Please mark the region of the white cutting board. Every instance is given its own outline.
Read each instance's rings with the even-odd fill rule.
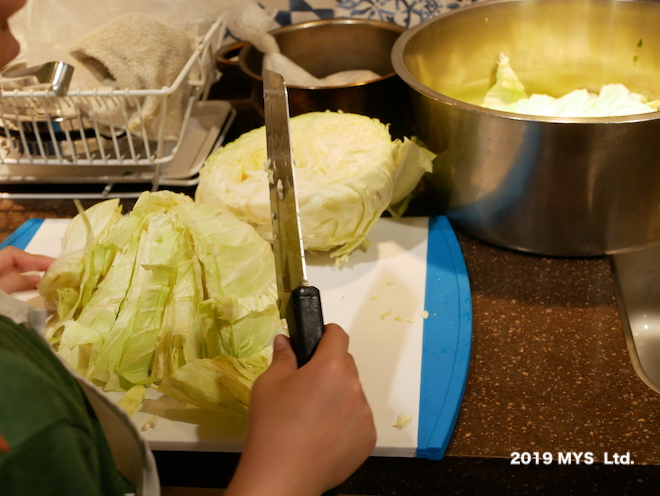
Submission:
[[[308,256],[308,280],[321,290],[324,321],[339,323],[350,335],[350,351],[355,358],[365,392],[374,413],[378,437],[374,456],[414,457],[418,455],[422,362],[422,350],[425,319],[440,319],[444,316],[425,314],[425,294],[427,275],[428,218],[406,218],[398,220],[380,218],[369,234],[370,245],[368,249],[355,251],[342,267],[336,267],[326,254]],[[228,417],[182,403],[150,390],[142,408],[134,416],[135,421],[153,450],[206,451],[241,452],[246,421]],[[47,219],[42,223],[25,248],[29,252],[58,257],[62,237],[68,219]],[[441,458],[454,425],[464,381],[457,386],[458,397],[449,413],[449,419],[439,447],[433,447],[436,458]],[[400,413],[412,419],[403,429],[395,427]],[[438,423],[434,413],[426,422],[433,431]],[[39,304],[34,294],[22,294],[22,298]],[[469,354],[469,339],[467,349],[459,350],[463,363]],[[118,400],[117,393],[110,394]],[[447,272],[450,279],[455,275]]]

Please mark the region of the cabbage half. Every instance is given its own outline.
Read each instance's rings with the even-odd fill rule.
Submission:
[[[363,244],[372,225],[389,206],[398,206],[397,212],[401,212],[411,193],[424,173],[431,170],[433,154],[410,139],[392,140],[387,126],[367,116],[337,112],[312,112],[294,117],[290,120],[291,136],[295,168],[297,196],[299,205],[304,246],[307,250],[333,251],[332,255],[341,259]],[[266,140],[265,126],[246,133],[217,151],[208,158],[200,173],[200,179],[195,198],[198,203],[212,204],[235,215],[256,228],[265,239],[271,239],[271,212],[268,186]]]
[[[482,106],[492,109],[523,114],[556,117],[596,117],[621,116],[648,113],[660,110],[660,101],[649,102],[645,96],[632,92],[622,84],[608,84],[603,86],[598,94],[592,93],[584,89],[578,89],[558,98],[543,94],[534,94],[528,96],[522,83],[511,67],[509,58],[503,54],[499,54],[496,75],[496,82],[485,95]]]
[[[69,225],[64,237],[62,257],[50,267],[39,285],[39,290],[54,313],[47,324],[47,336],[60,356],[82,375],[108,391],[131,391],[125,401],[133,409],[144,397],[139,386],[157,386],[175,398],[208,408],[217,400],[212,409],[230,414],[244,414],[247,407],[245,390],[268,364],[262,355],[280,326],[272,249],[251,226],[212,205],[198,205],[185,195],[163,191],[142,193],[131,213],[121,216],[117,199],[105,201],[76,216]]]

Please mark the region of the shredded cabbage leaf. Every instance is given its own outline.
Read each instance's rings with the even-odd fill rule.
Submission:
[[[146,395],[147,389],[144,385],[137,385],[129,389],[118,402],[117,405],[127,412],[129,416],[133,416],[142,403]]]
[[[290,121],[292,147],[303,242],[306,249],[314,251],[332,251],[331,255],[342,261],[355,249],[366,244],[366,236],[376,220],[390,207],[395,214],[401,214],[412,192],[425,172],[431,172],[434,154],[412,139],[392,140],[388,127],[376,119],[361,115],[330,111],[307,113],[293,117]],[[265,239],[272,239],[272,227],[267,167],[266,135],[265,126],[248,132],[221,148],[209,157],[200,172],[200,180],[195,197],[196,202],[213,204],[255,227]]]
[[[492,109],[523,114],[554,117],[598,117],[621,116],[648,113],[660,110],[660,101],[650,101],[643,95],[631,92],[628,88],[621,84],[607,84],[603,86],[598,94],[590,92],[586,89],[578,89],[558,98],[543,94],[533,94],[528,96],[522,83],[512,68],[509,58],[501,52],[498,58],[495,84],[491,87],[483,99],[482,106]]]
[[[403,429],[409,425],[412,420],[412,417],[408,416],[403,413],[400,413],[397,417],[396,423],[391,427],[393,427],[400,430]]]
[[[274,261],[271,247],[251,226],[211,204],[198,205],[188,196],[167,191],[143,192],[130,213],[122,216],[118,200],[108,200],[83,211],[71,221],[64,236],[62,257],[49,268],[39,285],[39,290],[54,313],[47,323],[46,335],[59,355],[81,374],[107,391],[128,391],[123,403],[128,411],[134,411],[144,398],[143,387],[157,387],[180,400],[228,414],[243,415],[247,408],[246,390],[268,364],[262,355],[281,326],[278,308]]]
[[[211,359],[199,359],[185,365],[164,380],[159,387],[160,391],[181,401],[195,404],[199,406],[222,414],[233,415],[237,412],[247,412],[251,388],[258,375],[268,366],[268,359],[265,354],[259,353],[245,358],[237,358],[226,355],[222,355]]]

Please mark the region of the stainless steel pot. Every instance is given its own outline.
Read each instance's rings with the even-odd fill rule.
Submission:
[[[545,118],[488,110],[477,105],[493,82],[498,52],[505,52],[529,93],[546,93],[557,96],[582,87],[597,92],[604,83],[620,83],[655,100],[660,96],[660,3],[651,1],[601,0],[494,0],[465,7],[433,19],[403,34],[393,47],[392,60],[396,72],[412,88],[414,132],[438,155],[430,185],[455,227],[475,237],[503,247],[551,256],[592,256],[629,250],[660,242],[660,112],[614,118]]]
[[[390,54],[395,41],[406,28],[391,23],[378,21],[354,19],[330,19],[294,24],[271,31],[278,43],[281,52],[309,72],[320,78],[343,70],[368,69],[380,74],[381,78],[371,82],[329,87],[310,87],[288,86],[291,116],[312,111],[339,110],[371,116],[391,125],[392,133],[396,136],[405,135],[409,128],[407,119],[409,104],[408,88],[395,73],[392,66]],[[261,76],[263,54],[250,44],[246,44],[239,52],[238,63],[243,72],[249,77],[252,89],[251,100],[258,113],[263,117],[263,84]]]

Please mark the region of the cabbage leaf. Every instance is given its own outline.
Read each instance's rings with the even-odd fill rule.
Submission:
[[[202,358],[185,365],[165,379],[160,385],[158,389],[165,394],[181,401],[187,402],[220,413],[232,416],[243,415],[247,413],[251,388],[255,380],[268,367],[268,359],[265,354],[260,353],[246,358],[236,358],[226,355],[213,358]]]

